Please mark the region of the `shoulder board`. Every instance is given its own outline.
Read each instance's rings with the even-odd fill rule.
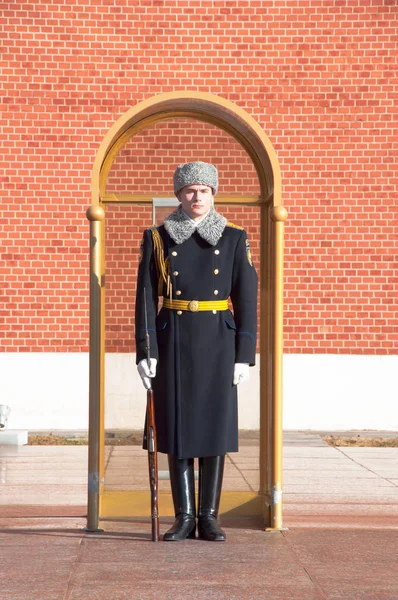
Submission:
[[[238,225],[231,222],[227,222],[226,225],[227,227],[231,227],[239,230],[244,230],[244,227]]]

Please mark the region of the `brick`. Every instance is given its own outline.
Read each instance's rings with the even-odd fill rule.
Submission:
[[[297,0],[221,2],[209,0],[155,0],[119,1],[55,0],[49,4],[6,3],[1,18],[5,41],[1,77],[3,93],[0,195],[0,293],[9,316],[0,325],[1,351],[86,351],[88,347],[88,224],[84,213],[90,202],[90,174],[98,146],[116,119],[137,102],[161,92],[185,89],[211,91],[237,103],[257,119],[277,150],[282,170],[284,203],[290,213],[285,230],[285,352],[386,354],[397,351],[395,309],[398,297],[395,250],[397,237],[396,101],[398,93],[395,75],[397,31],[397,16],[395,0],[358,2]],[[219,166],[221,189],[231,193],[258,193],[258,182],[249,158],[234,139],[209,124],[175,119],[155,124],[132,139],[120,153],[111,170],[107,190],[172,195],[171,176],[176,163],[197,158],[213,161]],[[132,351],[133,303],[139,244],[143,229],[152,222],[149,207],[107,206],[107,287],[108,351]],[[221,209],[228,218],[246,226],[256,266],[259,262],[259,215],[257,207],[226,206]],[[192,26],[208,35],[189,37],[185,34]]]

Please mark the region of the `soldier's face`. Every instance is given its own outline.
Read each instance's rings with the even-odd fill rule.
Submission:
[[[212,205],[213,195],[212,188],[202,185],[195,185],[186,186],[179,192],[178,197],[182,205],[184,212],[191,218],[195,220],[201,217],[207,213]]]

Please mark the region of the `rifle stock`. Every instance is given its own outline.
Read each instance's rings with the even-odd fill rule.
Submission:
[[[158,501],[158,470],[157,447],[156,427],[155,420],[154,397],[153,389],[147,389],[147,412],[146,416],[147,426],[147,439],[148,455],[149,477],[151,497],[151,510],[152,532],[152,541],[159,541],[159,524]]]

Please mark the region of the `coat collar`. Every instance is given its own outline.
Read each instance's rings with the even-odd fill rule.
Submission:
[[[223,232],[227,222],[227,219],[221,215],[212,207],[205,219],[196,226],[193,222],[187,219],[184,215],[181,205],[164,220],[164,226],[167,232],[176,244],[180,244],[186,241],[196,231],[207,242],[214,247],[217,244]]]

